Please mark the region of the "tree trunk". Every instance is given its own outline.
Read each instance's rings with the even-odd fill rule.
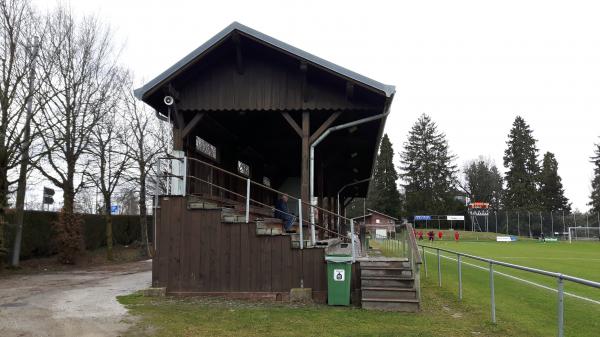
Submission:
[[[63,209],[64,213],[69,214],[74,214],[74,199],[75,195],[74,188],[72,183],[66,182],[65,186],[63,189]]]
[[[141,255],[150,257],[152,256],[149,245],[148,232],[147,216],[146,197],[146,185],[145,178],[143,175],[140,181],[140,192],[139,201],[140,219],[141,241]],[[156,234],[157,233],[153,233],[155,241]],[[155,216],[154,211],[152,216]]]
[[[8,183],[6,177],[6,170],[4,167],[0,167],[0,271],[2,270],[4,259],[8,252],[6,246],[4,232],[5,234],[5,213],[7,206],[7,197]]]
[[[113,259],[113,238],[112,223],[111,204],[109,195],[104,195],[105,210],[106,232],[107,255],[107,260],[112,261]]]

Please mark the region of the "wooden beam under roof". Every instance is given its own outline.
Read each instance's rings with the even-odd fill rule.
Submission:
[[[181,136],[182,138],[187,136],[194,127],[201,121],[204,116],[204,113],[197,113],[192,119],[184,128],[181,134]]]
[[[303,135],[302,129],[300,127],[296,122],[291,116],[288,112],[282,112],[282,115],[290,125],[301,138]]]
[[[310,137],[310,142],[311,144],[323,134],[340,115],[342,111],[338,111],[329,116],[329,117]]]

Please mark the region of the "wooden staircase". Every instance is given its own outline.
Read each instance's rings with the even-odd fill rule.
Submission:
[[[289,234],[284,231],[282,220],[277,218],[272,218],[273,210],[263,207],[258,207],[252,206],[250,212],[250,222],[256,225],[256,235],[261,236],[289,235],[291,239],[291,247],[294,249],[300,249],[300,237],[297,222],[291,227],[297,233],[293,234]],[[245,211],[240,205],[214,200],[196,196],[189,196],[187,206],[189,210],[200,209],[217,209],[221,210],[221,221],[224,223],[242,223],[246,222]],[[310,238],[310,231],[307,225],[303,225],[303,248],[313,248]]]
[[[378,257],[374,258],[369,258],[359,259],[360,266],[361,288],[361,304],[364,309],[370,309],[391,311],[414,312],[419,311],[420,305],[419,295],[410,262],[405,258],[393,258]]]

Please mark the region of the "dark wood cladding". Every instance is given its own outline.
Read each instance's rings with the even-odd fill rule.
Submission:
[[[299,65],[293,66],[278,64],[275,60],[267,58],[258,58],[248,54],[244,59],[244,73],[240,74],[237,70],[234,62],[224,58],[208,67],[202,68],[180,88],[180,102],[178,106],[180,110],[212,111],[227,110],[240,110],[244,111],[261,110],[279,110],[283,111],[307,109],[312,110],[368,110],[374,108],[372,103],[362,103],[358,100],[349,101],[345,95],[346,82],[338,80],[325,81],[321,78],[312,80],[310,69],[308,75],[306,88],[305,99],[303,99],[303,75],[299,69]]]
[[[157,249],[153,265],[153,286],[166,287],[168,293],[207,293],[266,292],[270,293],[287,292],[292,288],[300,287],[302,277],[304,282],[304,287],[311,288],[316,292],[323,292],[327,291],[326,274],[326,266],[323,249],[291,249],[290,236],[256,236],[254,223],[221,223],[221,210],[187,210],[185,197],[163,197],[160,201],[161,208],[158,214],[158,228]]]

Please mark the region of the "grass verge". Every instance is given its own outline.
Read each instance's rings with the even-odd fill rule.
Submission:
[[[334,307],[316,304],[297,304],[230,300],[219,298],[200,297],[194,298],[150,298],[135,294],[118,297],[119,302],[125,305],[132,314],[141,318],[124,336],[133,337],[150,335],[159,336],[418,336],[422,337],[437,336],[526,336],[527,332],[510,325],[496,326],[481,318],[469,308],[457,302],[453,295],[444,289],[438,289],[428,282],[424,283],[422,311],[418,313],[405,313],[369,311],[353,307]]]

